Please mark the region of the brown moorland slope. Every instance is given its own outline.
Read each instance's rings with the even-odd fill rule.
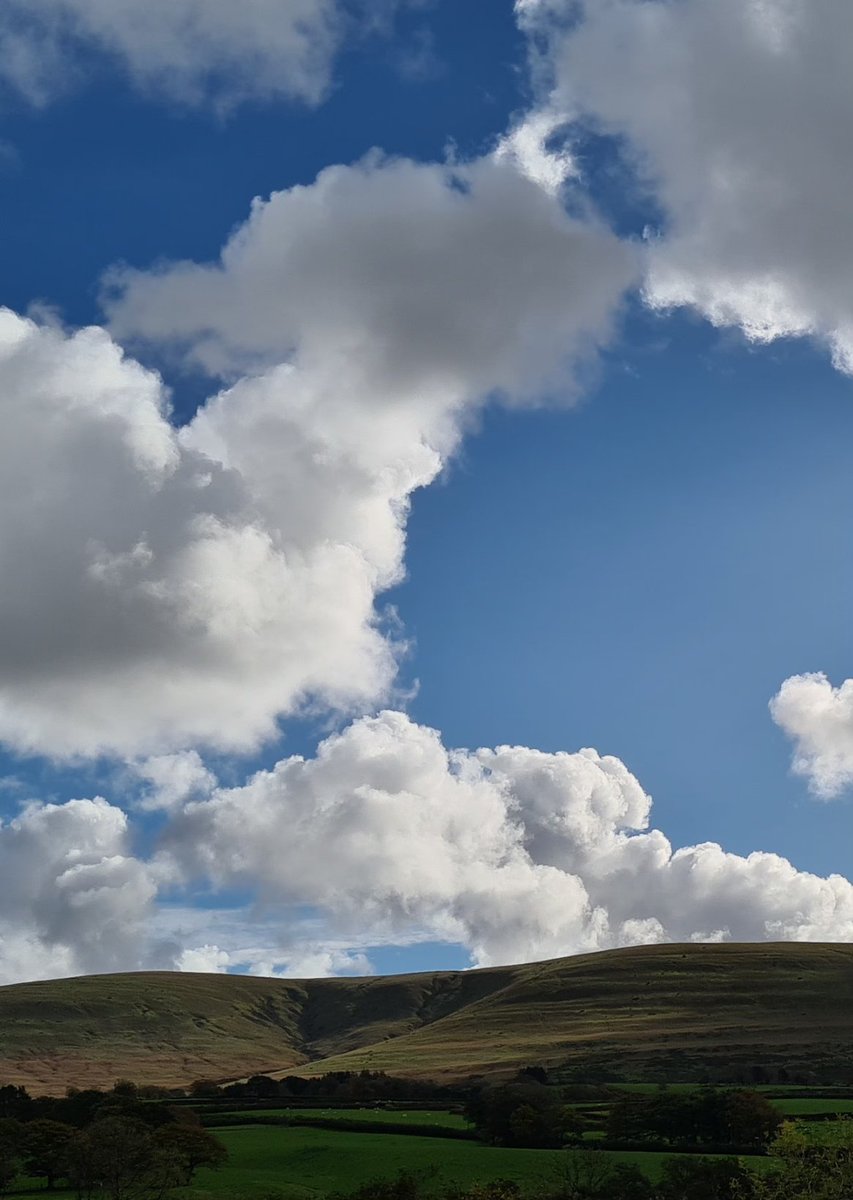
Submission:
[[[417,1077],[452,1079],[508,1072],[530,1063],[628,1079],[748,1078],[755,1068],[821,1082],[853,1081],[853,945],[770,943],[766,944],[672,945],[624,949],[511,967],[373,978],[301,981],[167,973],[126,974],[0,987],[0,1082],[22,1083],[35,1091],[61,1092],[68,1086],[107,1086],[120,1076],[147,1083],[186,1084],[197,1078],[229,1079],[257,1072],[280,1074],[368,1068]]]

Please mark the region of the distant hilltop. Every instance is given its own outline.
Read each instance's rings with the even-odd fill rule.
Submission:
[[[0,1083],[22,1084],[35,1093],[61,1094],[69,1087],[106,1087],[123,1077],[141,1084],[186,1086],[199,1079],[223,1082],[256,1073],[311,1075],[333,1070],[384,1070],[390,1074],[447,1081],[511,1073],[526,1065],[542,1065],[564,1077],[590,1081],[647,1080],[734,1082],[853,1083],[853,945],[764,943],[756,944],[670,945],[623,949],[510,967],[396,976],[298,981],[239,976],[157,972],[87,977],[0,987]]]

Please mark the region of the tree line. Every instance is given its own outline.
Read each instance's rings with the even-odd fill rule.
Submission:
[[[62,1183],[73,1188],[81,1200],[90,1200],[97,1196],[109,1200],[136,1200],[139,1196],[159,1200],[173,1187],[190,1184],[200,1166],[215,1167],[225,1162],[228,1154],[221,1142],[199,1124],[197,1116],[189,1111],[143,1101],[132,1084],[119,1082],[110,1092],[70,1090],[64,1098],[30,1097],[24,1088],[0,1087],[0,1196],[9,1190],[21,1176],[41,1179],[49,1190]]]
[[[604,1135],[603,1147],[614,1149],[692,1149],[701,1147],[708,1151],[763,1152],[778,1132],[783,1119],[777,1109],[761,1094],[744,1089],[720,1089],[709,1087],[686,1093],[664,1091],[650,1095],[619,1094],[610,1101],[605,1126],[597,1130]],[[506,1084],[484,1087],[470,1097],[465,1109],[466,1116],[484,1140],[498,1145],[534,1148],[556,1148],[579,1143],[591,1125],[568,1099],[564,1090],[548,1086],[529,1072]]]
[[[455,1088],[426,1081],[391,1076],[382,1071],[333,1071],[313,1078],[291,1074],[279,1079],[261,1074],[252,1075],[247,1080],[223,1085],[214,1081],[200,1080],[190,1085],[190,1094],[194,1099],[311,1101],[361,1104],[379,1101],[420,1102],[451,1102],[467,1095],[468,1089]]]

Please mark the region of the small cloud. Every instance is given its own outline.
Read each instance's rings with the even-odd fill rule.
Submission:
[[[550,193],[556,193],[567,180],[577,175],[577,167],[573,157],[565,146],[554,147],[555,136],[565,123],[564,119],[546,111],[532,113],[500,140],[495,155],[497,161],[510,161],[528,178]]]
[[[191,949],[185,949],[180,955],[176,963],[177,969],[182,972],[205,973],[225,973],[231,961],[231,957],[227,951],[221,950],[218,946],[208,944]]]
[[[174,810],[191,800],[196,800],[210,794],[217,782],[216,777],[207,769],[198,753],[194,750],[178,753],[151,757],[133,765],[132,770],[147,786],[139,805],[143,811]]]
[[[810,792],[819,799],[832,800],[853,784],[853,680],[847,680],[835,688],[824,673],[807,673],[788,678],[770,702],[771,717],[793,744],[792,771],[807,780]]]

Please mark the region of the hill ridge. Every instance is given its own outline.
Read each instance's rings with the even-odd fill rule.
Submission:
[[[20,1083],[34,1091],[61,1092],[68,1086],[108,1086],[121,1076],[142,1083],[185,1085],[199,1078],[225,1080],[259,1072],[316,1074],[326,1070],[382,1069],[397,1074],[448,1079],[510,1072],[532,1062],[590,1077],[690,1079],[786,1075],[824,1082],[853,1082],[853,946],[843,943],[780,943],[647,946],[598,952],[516,966],[341,979],[298,980],[166,972],[129,972],[0,987],[0,1083]]]

